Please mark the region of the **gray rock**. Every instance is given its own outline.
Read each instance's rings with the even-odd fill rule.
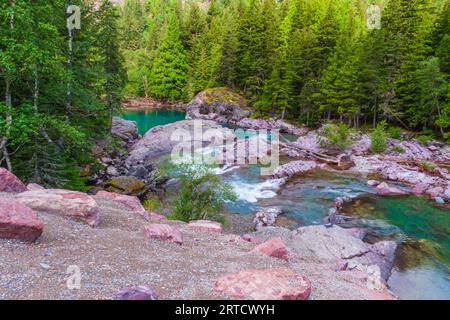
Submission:
[[[270,226],[274,225],[278,216],[282,214],[282,210],[279,208],[263,208],[258,212],[257,212],[253,221],[255,224],[255,229],[258,230],[262,229],[264,227]]]
[[[114,294],[114,299],[117,300],[158,300],[158,297],[156,292],[154,289],[143,286],[133,286],[135,287],[131,287],[125,288]]]

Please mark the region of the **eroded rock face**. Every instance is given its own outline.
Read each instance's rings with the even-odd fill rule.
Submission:
[[[372,245],[364,242],[360,238],[360,232],[353,231],[352,229],[345,229],[335,225],[328,228],[324,226],[312,226],[302,227],[293,232],[292,245],[299,254],[304,257],[313,257],[325,260],[338,261],[348,263],[348,269],[360,268],[365,270],[369,265],[377,265],[381,271],[381,276],[384,281],[388,279],[393,266],[397,244],[393,241],[382,241]]]
[[[43,224],[39,219],[36,213],[31,209],[13,200],[0,198],[0,238],[13,239],[31,242],[35,241],[36,239],[40,237],[43,231]]]
[[[223,230],[222,224],[219,223],[214,221],[204,220],[196,220],[198,221],[193,221],[189,222],[188,227],[195,229],[199,231],[214,233],[220,234]]]
[[[74,191],[59,189],[48,189],[44,190],[37,190],[24,192],[16,195],[15,199],[20,203],[33,209],[33,210],[51,213],[71,218],[84,222],[93,227],[97,227],[100,222],[99,208],[95,200],[90,196],[84,193]]]
[[[283,165],[275,169],[273,176],[276,178],[289,178],[310,172],[314,170],[318,167],[317,163],[313,161],[307,161],[299,160],[297,161],[293,161]]]
[[[271,300],[307,300],[311,293],[311,283],[308,278],[299,275],[287,268],[273,268],[275,269],[259,270],[254,269],[244,270],[223,276],[215,283],[214,290],[236,299]]]
[[[139,137],[137,126],[136,122],[123,119],[117,117],[113,117],[112,123],[112,127],[111,132],[115,135],[119,137],[128,143],[131,143],[138,139]]]
[[[255,228],[256,230],[260,230],[261,228],[274,225],[278,216],[282,214],[282,210],[279,208],[262,208],[261,210],[257,212],[253,221],[255,224]]]
[[[253,252],[255,252],[266,255],[272,257],[281,259],[287,261],[289,260],[289,256],[288,251],[283,241],[280,237],[275,237],[261,244],[260,244],[253,249]]]
[[[135,287],[131,287],[125,288],[121,290],[114,294],[114,300],[158,300],[158,296],[155,290],[154,289],[143,286],[133,286]]]
[[[176,228],[166,224],[148,224],[143,227],[143,231],[147,238],[156,240],[173,242],[177,244],[182,245],[183,241],[183,236],[180,230]]]
[[[176,146],[178,151],[184,146],[190,150],[192,145],[196,149],[201,147],[205,147],[223,144],[223,139],[233,142],[235,137],[231,129],[222,127],[217,122],[202,120],[183,120],[163,126],[156,127],[147,132],[142,139],[132,146],[129,156],[126,161],[126,165],[130,168],[144,164],[148,161],[162,155],[170,153]]]
[[[121,204],[138,213],[144,214],[145,210],[140,201],[137,197],[133,196],[122,195],[120,194],[103,191],[99,191],[95,196],[97,198],[102,199],[106,199],[114,201]]]
[[[3,168],[0,168],[0,192],[17,193],[27,191],[27,187],[21,182],[19,178],[14,175],[14,174]]]
[[[391,186],[385,182],[383,182],[378,185],[375,188],[378,195],[385,196],[399,196],[406,195],[409,193],[399,188],[392,186]]]

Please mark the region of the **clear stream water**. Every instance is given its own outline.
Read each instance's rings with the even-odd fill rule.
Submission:
[[[388,283],[392,291],[403,299],[450,299],[450,211],[435,206],[429,201],[420,197],[405,197],[395,198],[379,197],[373,194],[373,189],[367,186],[365,181],[357,177],[322,171],[292,180],[282,186],[280,180],[260,177],[258,165],[246,167],[227,167],[216,170],[224,180],[232,185],[239,197],[238,201],[228,204],[228,211],[243,214],[254,214],[261,206],[277,206],[282,208],[288,217],[294,220],[298,226],[321,224],[335,198],[341,196],[356,196],[356,199],[344,208],[344,212],[350,216],[349,226],[359,226],[369,228],[369,233],[365,240],[370,242],[382,239],[393,239],[401,243],[397,253],[396,264]],[[154,126],[166,124],[184,119],[185,114],[177,111],[155,110],[151,111],[126,111],[123,118],[137,122],[141,135]]]

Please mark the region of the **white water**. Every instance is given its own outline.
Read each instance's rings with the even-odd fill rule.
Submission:
[[[238,196],[239,200],[243,200],[252,203],[256,203],[260,199],[274,198],[277,194],[277,190],[285,183],[285,179],[272,179],[268,180],[258,183],[247,183],[240,180],[234,180],[229,182]]]

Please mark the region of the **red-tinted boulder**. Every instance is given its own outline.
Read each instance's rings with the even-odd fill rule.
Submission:
[[[0,198],[0,238],[14,239],[33,242],[43,233],[43,223],[38,218],[37,214],[31,209],[20,204],[13,200]]]
[[[272,257],[273,257],[281,259],[288,261],[289,258],[287,249],[283,241],[280,237],[275,237],[255,247],[252,251]]]
[[[100,222],[99,208],[95,200],[90,196],[84,193],[74,191],[58,189],[47,189],[45,190],[37,190],[24,192],[16,195],[16,200],[22,204],[27,206],[37,211],[41,211],[60,215],[78,220],[84,222],[93,227],[97,227]]]
[[[252,269],[244,270],[223,276],[215,283],[214,291],[223,293],[228,296],[237,299],[270,300],[307,300],[311,292],[311,284],[308,278],[299,275],[287,268],[273,268],[275,269],[259,270]]]
[[[100,191],[96,194],[96,198],[103,199],[111,200],[118,203],[123,205],[136,212],[143,214],[145,211],[139,199],[135,196],[122,195],[122,194],[115,193],[104,191]]]
[[[242,237],[243,240],[253,243],[258,244],[260,244],[264,242],[264,240],[258,237],[250,235],[251,234],[244,234]]]
[[[183,241],[183,236],[180,230],[177,229],[166,224],[148,224],[143,227],[144,234],[150,239],[173,242],[182,245]]]
[[[399,196],[406,195],[409,194],[405,191],[396,187],[388,185],[387,183],[383,182],[376,187],[376,191],[378,195],[385,196]]]
[[[14,174],[3,168],[0,168],[0,192],[17,193],[27,191],[27,187],[21,182],[19,178],[17,178]]]
[[[158,297],[156,292],[154,289],[143,286],[133,286],[135,287],[131,287],[125,288],[121,290],[114,295],[114,299],[117,300],[158,300]]]
[[[206,220],[196,220],[198,221],[193,221],[189,222],[188,226],[197,230],[200,231],[208,232],[213,233],[218,233],[218,234],[222,233],[223,229],[222,225],[220,223],[212,221]]]

